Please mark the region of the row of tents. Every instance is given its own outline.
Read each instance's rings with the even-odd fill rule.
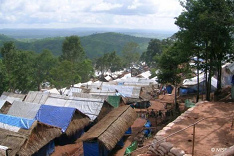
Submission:
[[[199,93],[202,94],[204,94],[206,91],[206,80],[204,72],[200,72],[199,74],[199,82],[198,81],[197,82],[198,76],[196,76],[190,79],[185,79],[182,84],[179,91],[180,91],[180,95],[194,94],[197,93],[197,84],[199,83]],[[234,63],[226,63],[226,64],[222,66],[222,71],[221,84],[223,87],[226,86],[231,85],[232,77],[234,74]],[[214,75],[211,79],[211,92],[214,92],[217,88],[217,80],[215,76]]]

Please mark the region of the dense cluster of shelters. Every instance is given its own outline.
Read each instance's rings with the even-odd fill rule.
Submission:
[[[150,72],[149,71],[136,77],[132,77],[128,74],[122,74],[122,77],[118,79],[104,82],[100,81],[90,82],[77,84],[69,88],[58,90],[54,88],[50,90],[36,91],[30,91],[27,95],[5,92],[0,96],[0,152],[4,155],[48,155],[54,152],[55,146],[69,144],[77,142],[83,142],[84,155],[92,155],[89,149],[91,148],[95,155],[107,155],[122,139],[125,134],[131,127],[137,117],[137,112],[128,104],[136,102],[148,101],[153,97],[145,95],[151,93],[156,85],[155,79],[149,79]]]

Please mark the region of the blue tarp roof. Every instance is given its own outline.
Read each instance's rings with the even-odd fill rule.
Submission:
[[[62,132],[65,132],[70,123],[74,113],[76,109],[75,108],[65,107],[61,107],[46,105],[42,105],[39,110],[35,118],[39,121],[43,123],[45,123],[52,126],[58,127],[62,129]]]
[[[6,124],[17,127],[24,129],[30,129],[30,128],[34,122],[36,120],[30,119],[22,118],[9,115],[4,114],[0,114],[0,122]]]

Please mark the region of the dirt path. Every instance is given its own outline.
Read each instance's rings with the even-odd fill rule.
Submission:
[[[192,112],[179,122],[174,125],[171,130],[166,131],[166,136],[186,127],[191,124],[203,118],[207,118],[207,119],[202,121],[196,125],[195,132],[195,156],[208,156],[217,154],[222,151],[234,144],[234,127],[231,128],[232,121],[230,116],[234,115],[234,103],[221,103],[215,102],[217,103],[206,102],[196,107]],[[192,127],[166,140],[172,143],[185,151],[185,153],[192,154],[193,127]],[[209,119],[208,117],[213,117]]]

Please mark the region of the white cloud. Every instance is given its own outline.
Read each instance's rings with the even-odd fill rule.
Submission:
[[[176,30],[177,28],[174,24],[174,17],[178,16],[182,10],[178,0],[109,0],[0,0],[0,28],[30,27],[58,27],[62,28],[75,27],[116,27],[154,29],[161,29]]]
[[[122,7],[122,5],[120,4],[115,3],[117,4],[106,3],[104,2],[102,3],[101,3],[97,5],[92,7],[91,10],[92,11],[105,11],[112,10],[113,9]]]
[[[138,0],[134,0],[132,4],[126,8],[131,9],[135,9],[139,7],[140,5],[141,7],[141,2],[140,4]]]

